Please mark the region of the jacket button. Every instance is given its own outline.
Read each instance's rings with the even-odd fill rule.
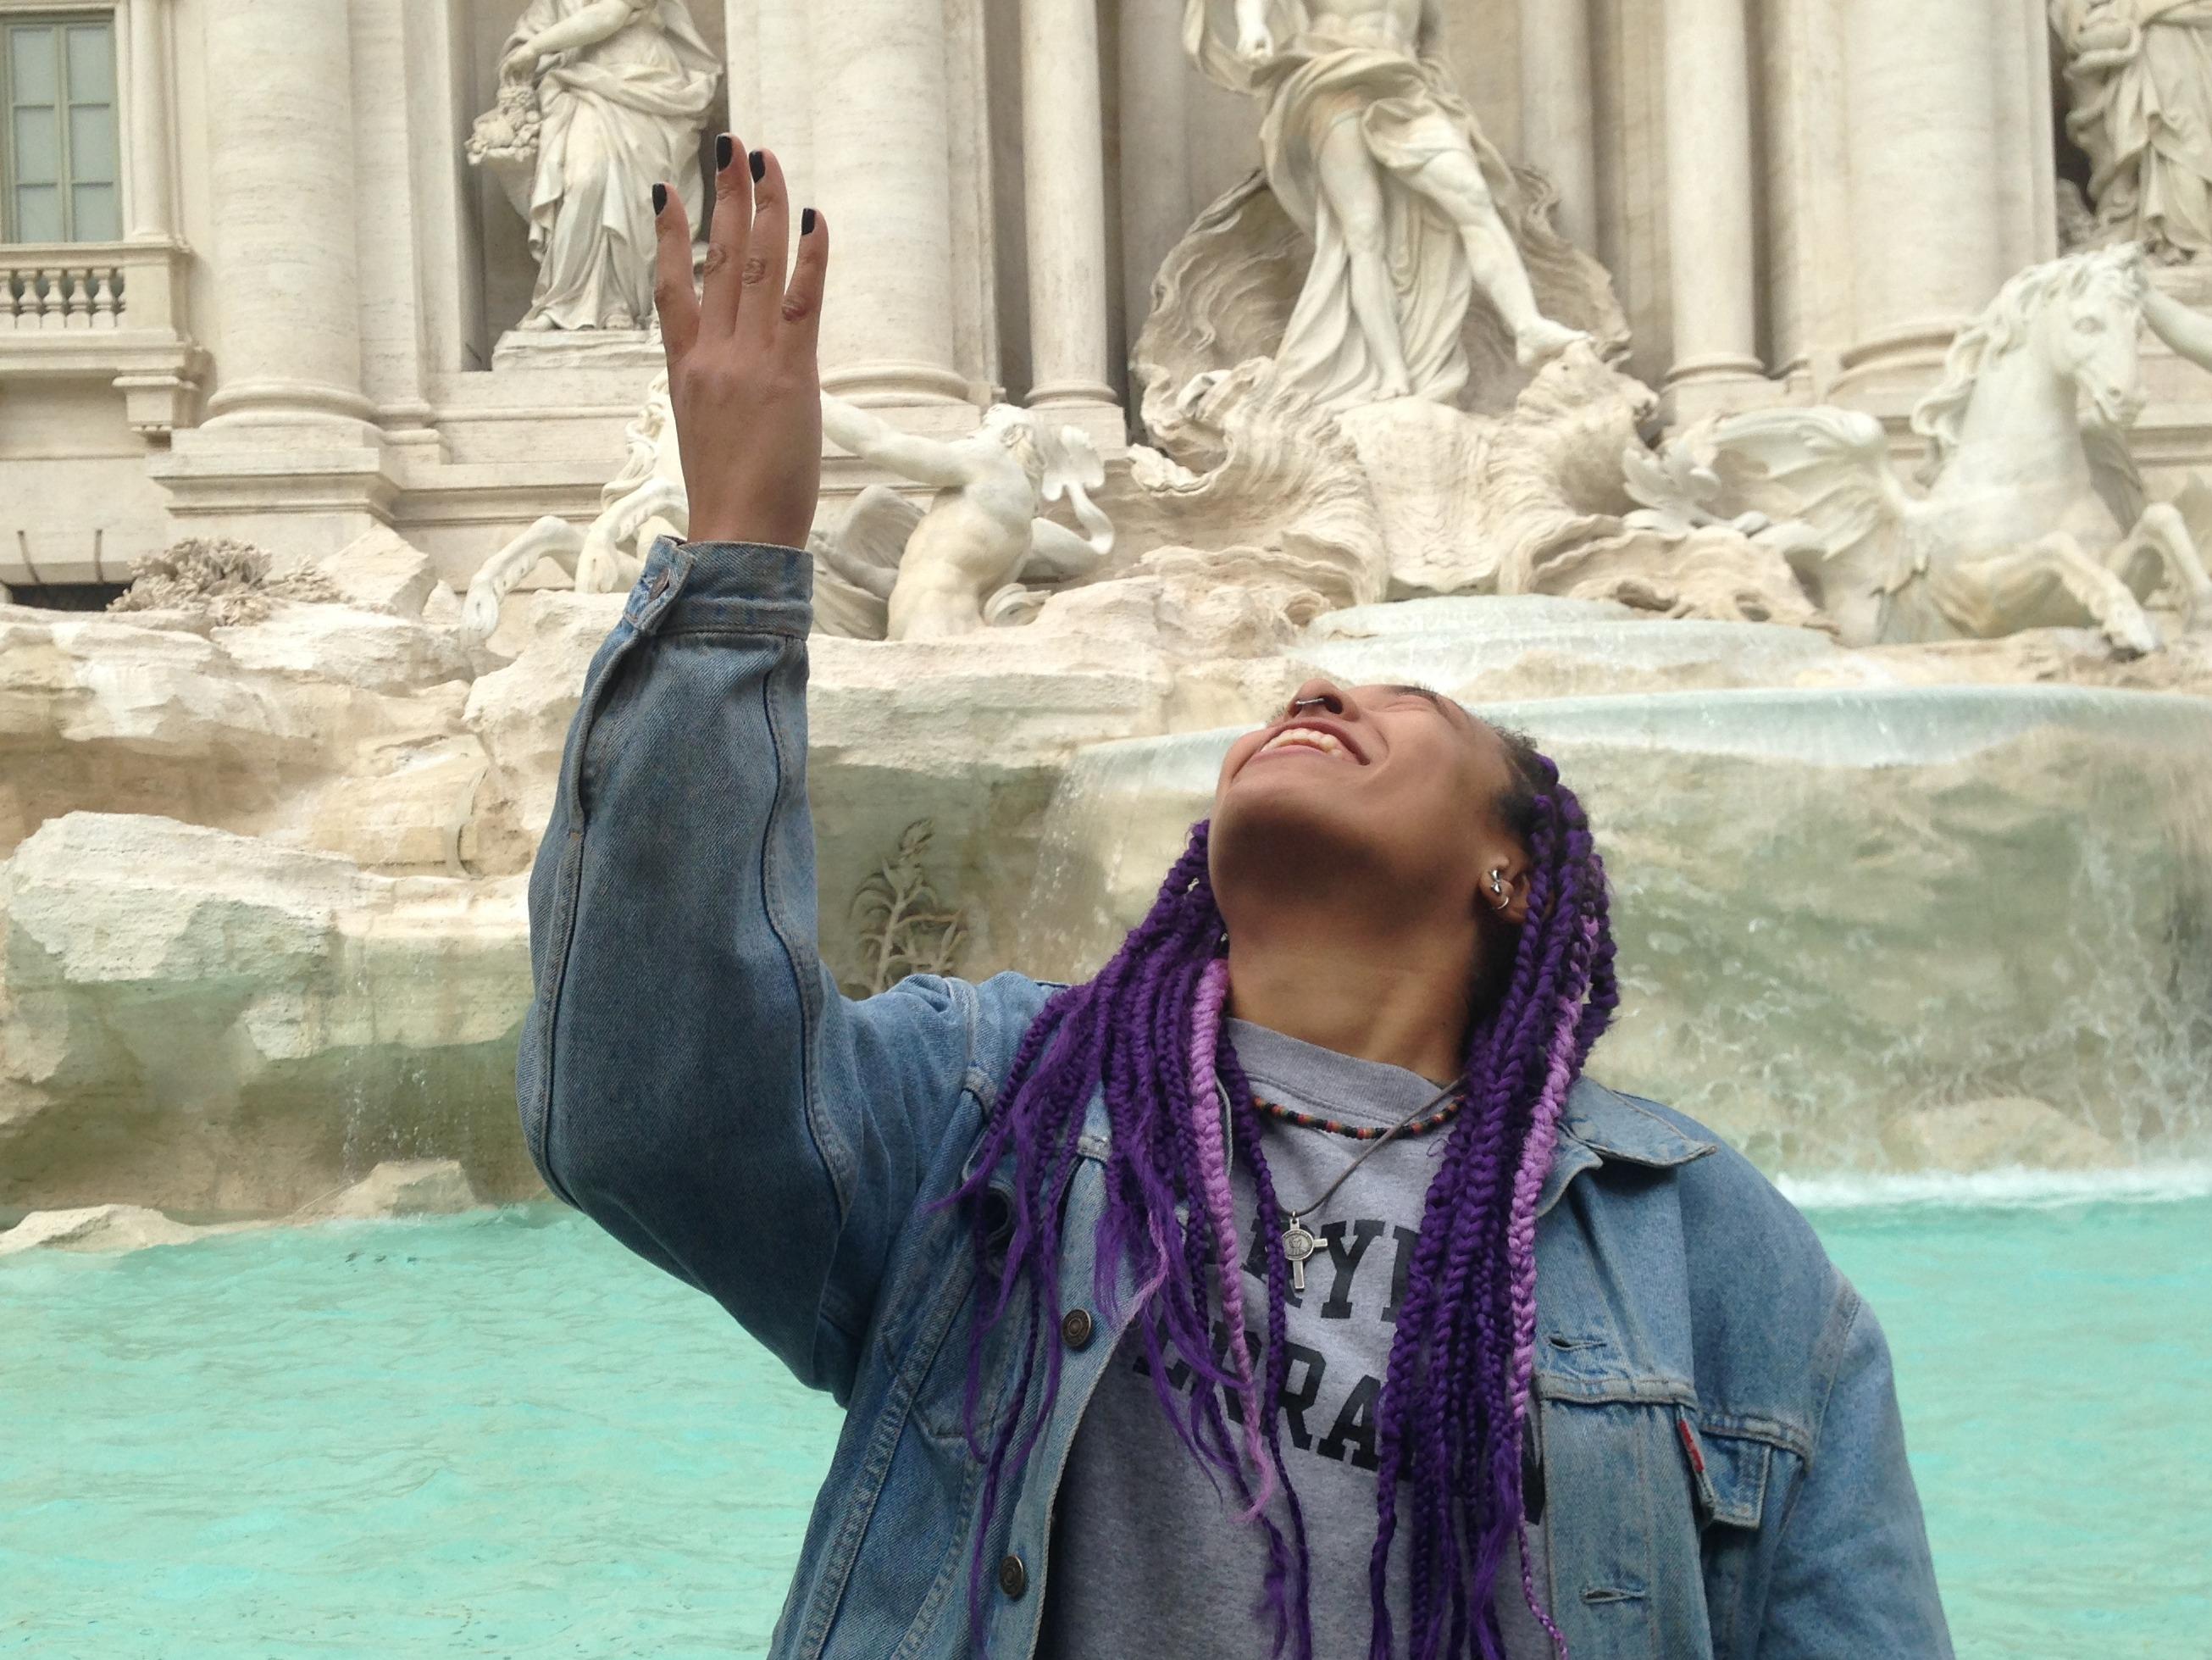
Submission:
[[[1085,1309],[1077,1308],[1067,1311],[1061,1322],[1061,1335],[1068,1349],[1079,1351],[1086,1347],[1094,1335],[1095,1326],[1092,1316]]]
[[[1025,1566],[1018,1555],[1009,1554],[1003,1558],[998,1568],[997,1579],[1002,1592],[1011,1600],[1017,1600],[1022,1597],[1026,1590],[1027,1580]]]

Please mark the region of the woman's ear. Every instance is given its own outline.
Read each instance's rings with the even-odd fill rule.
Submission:
[[[1523,926],[1528,921],[1529,873],[1524,868],[1509,869],[1506,879],[1506,888],[1510,897],[1502,912],[1503,919],[1516,927]]]
[[[1495,857],[1485,866],[1479,888],[1478,903],[1499,921],[1518,927],[1525,924],[1528,915],[1529,873],[1524,861],[1517,855]]]

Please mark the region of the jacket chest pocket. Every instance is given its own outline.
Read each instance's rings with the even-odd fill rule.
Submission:
[[[1776,1443],[1733,1420],[1704,1416],[1687,1382],[1625,1366],[1602,1343],[1547,1338],[1540,1377],[1542,1509],[1547,1549],[1547,1602],[1577,1660],[1674,1660],[1710,1655],[1719,1660],[1743,1652],[1735,1627],[1758,1561],[1771,1489],[1783,1479],[1775,1468]]]
[[[1697,1516],[1702,1529],[1718,1527],[1756,1531],[1761,1525],[1773,1450],[1771,1441],[1711,1426],[1700,1428],[1693,1414],[1677,1409],[1677,1432],[1683,1448]]]
[[[1692,1412],[1677,1411],[1677,1433],[1682,1445],[1692,1506],[1699,1528],[1700,1560],[1712,1652],[1720,1660],[1745,1651],[1747,1637],[1737,1628],[1747,1585],[1759,1566],[1760,1531],[1765,1519],[1776,1450],[1771,1440],[1708,1423],[1701,1425]]]
[[[1542,1513],[1547,1556],[1545,1599],[1577,1660],[1681,1660],[1717,1651],[1705,1589],[1707,1536],[1742,1524],[1744,1538],[1756,1538],[1763,1475],[1757,1460],[1711,1445],[1699,1431],[1686,1383],[1620,1369],[1599,1377],[1595,1358],[1565,1353],[1545,1357],[1549,1369],[1540,1381]]]

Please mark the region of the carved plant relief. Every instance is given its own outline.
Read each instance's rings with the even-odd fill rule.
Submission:
[[[852,908],[862,927],[859,938],[865,973],[844,987],[851,995],[864,996],[879,994],[911,974],[942,975],[951,971],[965,939],[965,923],[960,910],[945,909],[924,866],[933,830],[933,823],[926,818],[908,825],[895,849],[860,885]]]

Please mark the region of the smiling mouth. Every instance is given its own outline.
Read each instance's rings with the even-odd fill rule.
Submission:
[[[1333,733],[1310,727],[1291,727],[1279,733],[1255,753],[1254,758],[1272,754],[1305,751],[1328,757],[1342,759],[1360,764],[1360,757]]]

